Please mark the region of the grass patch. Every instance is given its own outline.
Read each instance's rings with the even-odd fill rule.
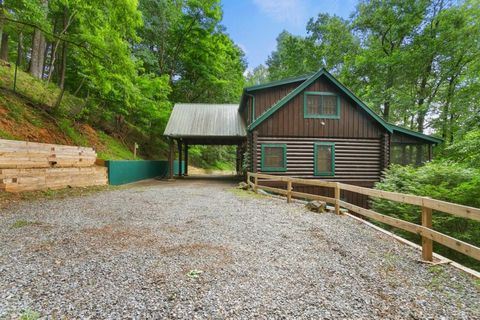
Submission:
[[[440,265],[437,266],[432,266],[428,267],[428,271],[432,274],[432,277],[429,284],[426,286],[430,289],[434,289],[439,290],[437,289],[441,289],[445,286],[444,285],[442,285],[448,281],[448,277],[445,273],[444,267]]]
[[[57,122],[61,130],[72,140],[75,145],[82,146],[89,146],[88,139],[83,136],[83,135],[76,131],[74,126],[72,122],[67,119],[63,119]]]
[[[38,225],[39,223],[34,221],[22,220],[17,220],[12,224],[11,228],[18,229],[16,228],[21,228],[34,225]]]
[[[232,188],[228,190],[230,191],[230,192],[239,197],[248,198],[264,198],[265,196],[254,192],[250,190],[245,190],[237,188]]]
[[[36,103],[53,107],[61,91],[54,83],[50,83],[33,77],[29,74],[18,67],[17,78],[16,91],[22,95],[29,97],[34,103]],[[11,66],[0,66],[0,86],[13,91],[14,74],[15,70],[15,65],[11,63]],[[74,109],[77,105],[82,105],[84,100],[73,95],[66,91],[64,94],[60,107],[62,111],[67,112]]]
[[[38,312],[28,309],[21,313],[19,320],[35,320],[39,319],[41,315]]]
[[[134,160],[133,152],[129,150],[126,146],[119,141],[101,131],[98,131],[98,136],[100,140],[105,146],[105,150],[99,150],[97,153],[98,158],[106,160]],[[137,156],[137,160],[141,160],[141,158]]]
[[[5,139],[14,140],[18,140],[15,136],[7,132],[2,130],[1,128],[0,131],[0,138]]]
[[[8,116],[15,121],[15,122],[20,123],[22,122],[24,113],[24,109],[20,107],[20,106],[13,102],[8,99],[3,99],[2,103],[6,108],[8,111]]]

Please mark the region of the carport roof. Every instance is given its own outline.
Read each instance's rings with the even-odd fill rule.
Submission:
[[[174,107],[163,135],[175,138],[183,138],[197,140],[211,139],[212,140],[246,139],[246,128],[243,120],[238,110],[239,104],[204,104],[182,103],[177,103]]]

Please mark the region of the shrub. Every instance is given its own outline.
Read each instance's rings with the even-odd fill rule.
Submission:
[[[392,165],[386,172],[383,180],[375,185],[376,189],[426,196],[436,199],[480,208],[480,170],[450,161],[432,161],[421,167],[416,168],[409,166]],[[433,229],[480,247],[480,222],[453,216],[449,214],[434,211],[433,217]],[[371,204],[375,211],[404,220],[419,224],[421,220],[421,207],[379,199],[373,199]],[[436,244],[435,251],[457,261],[476,269],[480,271],[480,263],[457,252]],[[405,232],[398,232],[411,240],[418,241],[418,236]]]

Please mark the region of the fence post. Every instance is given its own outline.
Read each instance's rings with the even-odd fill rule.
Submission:
[[[257,188],[258,182],[258,177],[256,176],[254,176],[254,192],[256,193],[258,192]]]
[[[340,190],[338,181],[335,185],[335,213],[338,215],[340,215],[340,203],[339,205],[340,197]]]
[[[292,199],[292,181],[288,180],[287,183],[287,203],[291,203]]]
[[[425,261],[433,261],[433,242],[432,240],[422,236],[422,259]],[[428,228],[432,228],[432,210],[433,209],[422,206],[422,226]]]

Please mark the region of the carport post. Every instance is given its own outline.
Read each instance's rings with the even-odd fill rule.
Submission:
[[[184,159],[185,157],[185,162],[184,175],[187,176],[188,176],[188,149],[189,147],[188,143],[185,143],[184,146],[185,154]]]
[[[240,175],[241,169],[241,149],[240,151],[241,145],[237,145],[236,154],[236,174],[239,175]]]
[[[177,141],[178,145],[178,151],[179,157],[178,155],[179,161],[178,159],[179,163],[178,176],[181,177],[182,175],[182,152],[182,142],[179,138]]]
[[[171,137],[169,140],[169,179],[172,180],[173,180],[174,172],[174,141]]]

